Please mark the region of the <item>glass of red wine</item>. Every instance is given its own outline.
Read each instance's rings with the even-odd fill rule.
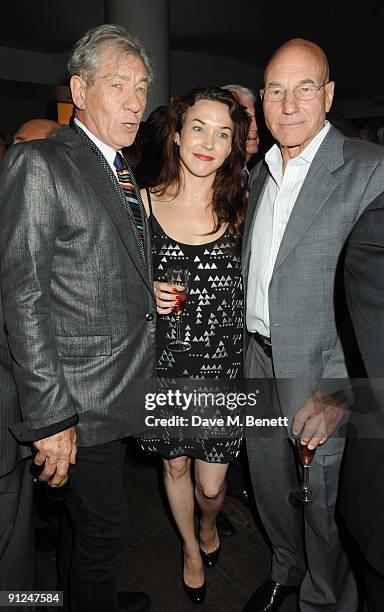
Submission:
[[[311,463],[316,451],[316,448],[310,450],[307,445],[302,444],[298,436],[295,440],[296,445],[296,449],[302,465],[303,469],[303,480],[301,484],[295,489],[294,494],[296,499],[304,503],[310,503],[314,501],[314,494],[309,484],[309,472]]]
[[[166,282],[171,285],[178,285],[184,287],[179,291],[175,292],[176,302],[177,302],[173,309],[173,313],[175,322],[175,326],[176,338],[167,344],[168,349],[174,352],[182,352],[190,350],[191,344],[181,337],[181,317],[184,311],[184,308],[187,297],[189,280],[189,272],[187,269],[179,268],[168,268],[165,278]]]

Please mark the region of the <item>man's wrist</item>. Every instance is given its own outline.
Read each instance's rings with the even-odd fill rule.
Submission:
[[[17,440],[17,441],[22,443],[31,442],[52,436],[53,435],[61,432],[77,424],[78,420],[79,420],[76,412],[75,414],[61,421],[42,427],[34,429],[26,429],[23,427],[18,432],[18,426],[16,425],[12,427],[11,431]],[[25,426],[25,422],[20,425]]]

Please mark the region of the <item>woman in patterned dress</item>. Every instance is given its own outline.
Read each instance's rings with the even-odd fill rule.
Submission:
[[[158,316],[157,338],[158,358],[157,372],[160,378],[238,378],[242,371],[242,334],[243,322],[241,273],[239,253],[246,196],[243,173],[248,125],[245,109],[237,102],[230,92],[217,87],[196,88],[184,97],[172,100],[167,118],[168,136],[164,145],[163,167],[156,187],[141,192],[152,229],[154,272],[155,278],[161,279],[168,267],[188,268],[190,281],[183,319],[183,331],[191,345],[190,351],[178,353],[169,351],[166,346],[172,331],[172,310],[176,304],[174,287],[161,281],[155,282]],[[225,498],[225,479],[228,463],[238,455],[241,439],[227,430],[211,439],[201,431],[192,438],[164,436],[160,438],[146,437],[140,441],[144,449],[161,454],[164,461],[164,481],[170,507],[182,538],[184,554],[183,585],[192,602],[201,603],[205,597],[204,563],[208,568],[215,565],[221,549],[215,521]],[[195,496],[201,510],[199,542],[194,531],[194,510]],[[191,458],[194,458],[195,488],[191,476]]]

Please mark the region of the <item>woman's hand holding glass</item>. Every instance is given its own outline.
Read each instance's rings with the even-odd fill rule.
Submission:
[[[177,305],[177,295],[184,291],[185,287],[177,284],[171,285],[169,283],[161,281],[154,281],[154,290],[156,301],[156,305],[157,311],[159,315],[164,315],[172,313]]]

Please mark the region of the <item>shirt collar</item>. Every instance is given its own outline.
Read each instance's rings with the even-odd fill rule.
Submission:
[[[109,146],[104,143],[93,134],[80,120],[75,117],[74,119],[75,123],[79,126],[99,149],[106,159],[110,167],[116,172],[114,165],[114,162],[116,154],[116,150]]]
[[[300,154],[288,161],[287,165],[298,165],[311,164],[319,148],[330,128],[330,123],[326,119],[324,126],[305,148],[301,152]],[[265,155],[265,160],[272,175],[281,174],[282,172],[282,157],[280,149],[277,144],[274,144]]]

